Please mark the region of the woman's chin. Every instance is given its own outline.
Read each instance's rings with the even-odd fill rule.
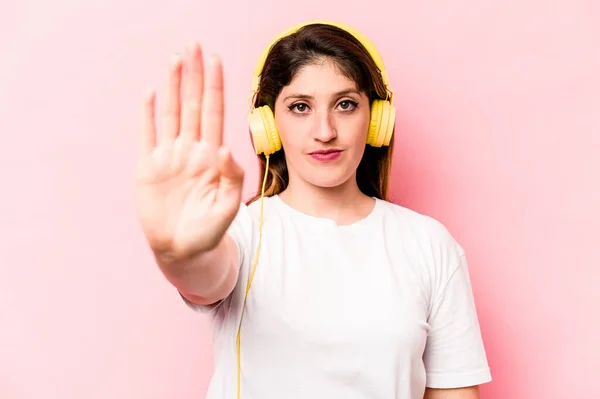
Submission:
[[[310,184],[318,187],[325,188],[333,188],[348,184],[348,182],[353,176],[352,172],[351,174],[343,173],[334,173],[330,172],[328,173],[324,173],[317,176],[312,176],[310,180],[308,180]]]

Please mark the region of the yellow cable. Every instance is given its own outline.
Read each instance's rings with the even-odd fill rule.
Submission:
[[[261,246],[263,217],[264,194],[269,164],[269,155],[266,155],[266,163],[264,176],[262,185],[261,194],[260,216],[259,223],[259,237],[257,249],[253,265],[246,288],[238,329],[236,340],[237,362],[237,398],[241,399],[241,365],[240,342],[241,325],[242,323],[247,298],[254,275],[258,261]]]

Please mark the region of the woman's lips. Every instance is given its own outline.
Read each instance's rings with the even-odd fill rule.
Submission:
[[[337,149],[329,149],[327,150],[322,150],[311,152],[310,155],[313,159],[324,162],[336,160],[341,155],[342,151]]]

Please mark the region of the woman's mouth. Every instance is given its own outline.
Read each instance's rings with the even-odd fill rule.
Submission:
[[[326,162],[335,160],[341,156],[342,150],[334,149],[328,149],[326,150],[320,150],[309,153],[310,156],[314,159],[322,162]]]

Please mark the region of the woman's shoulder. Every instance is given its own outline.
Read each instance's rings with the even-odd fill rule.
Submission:
[[[382,200],[378,200],[382,209],[383,223],[391,234],[405,235],[409,237],[413,240],[424,241],[431,244],[448,245],[462,253],[463,251],[446,225],[438,219],[432,216],[408,207],[390,201]]]
[[[441,221],[430,215],[388,200],[382,200],[378,199],[380,206],[386,217],[390,220],[403,226],[434,231],[438,232],[447,230],[445,226]]]

